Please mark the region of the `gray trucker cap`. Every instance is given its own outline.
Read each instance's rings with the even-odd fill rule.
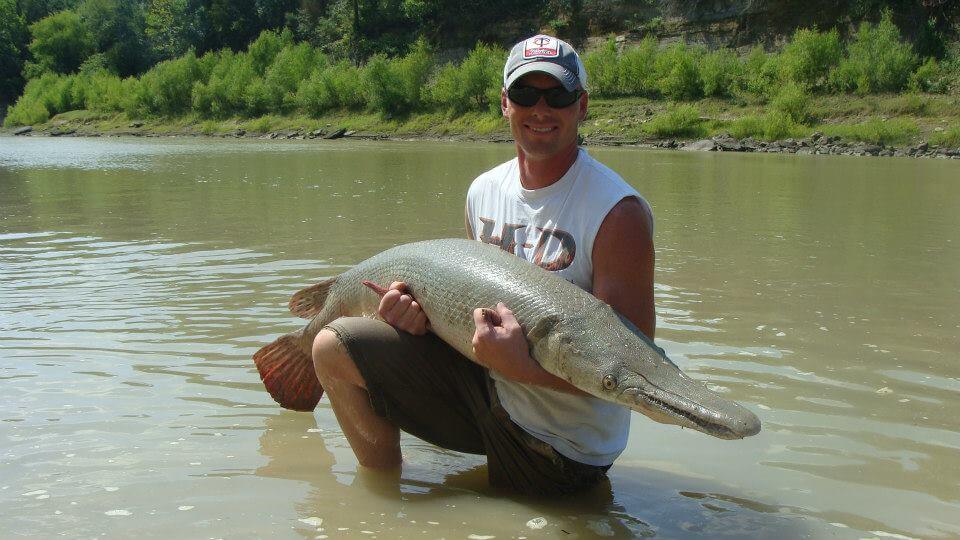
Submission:
[[[567,43],[554,37],[541,34],[531,37],[516,44],[511,50],[504,68],[504,88],[509,88],[517,79],[531,72],[542,72],[552,76],[561,82],[567,90],[571,91],[579,87],[586,89],[587,75],[583,64],[577,52]]]

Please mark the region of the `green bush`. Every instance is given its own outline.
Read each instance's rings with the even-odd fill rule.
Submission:
[[[228,50],[219,52],[219,62],[212,68],[208,83],[198,82],[193,86],[191,98],[194,110],[202,116],[220,118],[246,113],[248,109],[247,90],[258,78],[250,56],[244,53],[234,53]]]
[[[391,62],[385,55],[377,54],[370,58],[363,70],[363,82],[364,92],[372,109],[384,116],[395,114],[404,114],[409,112],[409,105],[403,90],[401,77]]]
[[[27,69],[28,77],[38,76],[44,72],[69,73],[76,71],[87,57],[95,51],[95,40],[88,27],[80,16],[75,11],[65,10],[50,15],[30,25],[29,28],[32,39],[28,47],[34,61]]]
[[[314,117],[318,117],[330,109],[336,108],[339,104],[331,79],[331,71],[327,69],[315,70],[309,78],[301,82],[296,93],[296,103],[301,110]]]
[[[920,132],[916,123],[908,119],[892,119],[885,121],[878,119],[872,119],[858,124],[842,124],[821,126],[820,130],[827,135],[834,136],[839,136],[846,139],[884,145],[904,143],[908,142]]]
[[[598,97],[609,97],[618,95],[620,91],[617,48],[614,39],[610,37],[602,47],[584,55],[583,60],[587,75],[590,93]]]
[[[14,105],[9,107],[7,115],[4,121],[4,127],[14,127],[38,124],[45,122],[50,118],[50,113],[39,99],[26,99],[22,96]]]
[[[684,42],[678,42],[660,53],[657,57],[655,63],[655,68],[658,78],[658,87],[662,95],[673,100],[695,100],[702,96],[702,83],[698,68],[698,62],[699,50],[690,48]]]
[[[105,72],[90,74],[88,80],[89,91],[86,96],[85,104],[85,108],[91,110],[105,112],[118,112],[123,110],[123,82],[118,76]]]
[[[759,138],[763,138],[764,134],[764,123],[763,118],[755,115],[750,115],[734,119],[729,126],[729,130],[731,135],[739,139],[750,137]]]
[[[171,117],[186,114],[192,106],[191,91],[195,83],[203,77],[200,63],[192,50],[177,59],[161,62],[153,67],[140,78],[140,90],[136,97],[136,102],[131,111],[138,116],[142,115]]]
[[[8,116],[4,123],[9,126],[34,124],[44,122],[54,115],[64,112],[83,108],[85,98],[88,92],[83,79],[75,75],[61,75],[48,72],[28,82],[22,95],[13,106],[8,109]]]
[[[810,119],[809,103],[810,98],[802,86],[798,82],[790,81],[783,86],[771,103],[771,109],[786,114],[794,124],[806,124]]]
[[[960,79],[960,74],[951,72],[949,62],[942,64],[933,58],[927,58],[910,77],[908,88],[913,91],[918,92],[926,92],[944,94],[950,93],[952,87],[955,87]]]
[[[785,46],[779,56],[779,63],[783,76],[786,80],[795,82],[808,89],[820,89],[826,87],[830,71],[839,63],[842,53],[842,48],[839,35],[836,29],[823,33],[809,29],[799,29],[793,35],[792,39]]]
[[[705,131],[700,120],[700,112],[695,106],[688,104],[670,106],[666,112],[656,117],[644,125],[644,131],[659,137],[695,137],[703,135]]]
[[[427,86],[429,77],[434,65],[433,55],[424,39],[420,38],[414,44],[410,50],[403,58],[394,61],[394,68],[398,74],[405,101],[410,109],[419,108],[422,104],[424,91]]]
[[[654,97],[658,91],[657,79],[655,69],[658,47],[656,40],[650,36],[646,36],[638,46],[629,48],[623,51],[619,58],[617,68],[617,84],[619,84],[619,91],[622,95]]]
[[[702,83],[703,96],[712,97],[722,97],[732,95],[732,88],[734,81],[740,77],[742,67],[736,53],[730,49],[718,49],[703,55],[700,59],[699,72]]]
[[[277,55],[287,46],[292,45],[293,37],[289,30],[285,30],[282,34],[277,34],[275,31],[265,30],[248,46],[247,53],[250,59],[250,66],[257,75],[263,76],[267,69],[274,61]]]
[[[778,56],[765,53],[761,46],[755,46],[746,57],[742,59],[739,75],[731,84],[731,94],[739,99],[753,103],[763,103],[769,100],[771,96],[776,94],[779,87],[779,76]]]
[[[246,98],[248,105],[248,114],[261,114],[267,110],[278,113],[291,111],[295,103],[294,96],[301,82],[308,78],[315,69],[325,67],[327,63],[326,57],[317,51],[307,43],[301,43],[295,46],[286,47],[277,53],[272,63],[267,69],[262,84],[263,88],[251,89]],[[251,100],[257,103],[256,112],[250,108]],[[265,94],[257,98],[251,97],[261,93]],[[259,106],[265,106],[266,110],[261,110]]]
[[[769,141],[800,137],[804,136],[804,128],[796,123],[790,115],[785,112],[773,109],[767,112],[763,118],[763,129],[762,138]]]
[[[895,92],[905,88],[918,61],[917,57],[910,44],[902,42],[899,31],[893,23],[889,12],[886,12],[878,25],[862,23],[853,41],[849,43],[847,55],[830,75],[833,87],[841,91],[854,91],[861,95],[886,91]]]
[[[941,132],[934,133],[931,137],[929,142],[934,145],[945,147],[960,148],[960,126],[953,126]]]
[[[500,92],[502,85],[502,65],[505,54],[503,50],[480,44],[478,44],[460,65],[446,64],[435,75],[428,89],[428,102],[457,114],[461,114],[469,110],[485,111],[494,109],[499,110]]]

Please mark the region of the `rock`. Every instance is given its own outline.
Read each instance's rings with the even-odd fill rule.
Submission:
[[[246,135],[246,131],[241,128],[239,128],[234,131],[233,135],[236,137],[243,137]]]
[[[926,152],[929,148],[929,144],[928,142],[924,142],[919,145],[915,148],[920,152]]]
[[[321,129],[316,129],[310,132],[309,132],[308,136],[311,138],[316,138],[323,137],[325,133],[325,130]]]
[[[744,146],[737,140],[731,137],[722,139],[714,140],[716,147],[717,151],[730,151],[739,152],[744,150]]]
[[[816,142],[823,138],[824,134],[820,131],[816,131],[810,137],[812,141]]]
[[[77,130],[69,128],[64,130],[56,129],[49,133],[50,137],[55,137],[66,136],[74,134]]]
[[[881,151],[882,147],[878,145],[869,144],[862,147],[862,152],[874,156],[878,155]]]
[[[13,135],[18,136],[27,134],[33,131],[33,130],[32,126],[23,126],[13,131]]]
[[[340,138],[344,136],[347,132],[346,128],[340,128],[335,130],[324,137],[326,139],[331,140]]]
[[[134,128],[138,128],[143,127],[144,123],[145,122],[139,121],[134,121],[129,124],[129,127]]]
[[[704,139],[702,140],[690,142],[682,146],[680,150],[691,151],[716,151],[717,147],[716,142],[711,139]]]

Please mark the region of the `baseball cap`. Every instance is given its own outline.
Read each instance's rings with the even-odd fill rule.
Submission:
[[[508,88],[521,77],[531,72],[543,72],[559,80],[566,90],[571,91],[579,87],[586,89],[587,75],[583,64],[577,52],[566,42],[554,37],[541,34],[524,40],[516,44],[511,50],[504,67],[504,88]]]

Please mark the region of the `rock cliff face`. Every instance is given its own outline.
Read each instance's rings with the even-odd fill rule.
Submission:
[[[652,34],[663,42],[682,40],[714,47],[743,47],[761,44],[769,47],[780,43],[797,29],[816,26],[822,29],[837,27],[843,32],[853,27],[850,2],[819,0],[660,0],[642,11],[645,18],[653,23],[642,24],[635,28],[620,28],[626,41],[635,41]],[[918,2],[912,6],[906,4],[894,12],[894,19],[909,37],[912,27],[919,27],[927,18]],[[634,6],[634,13],[642,12]]]
[[[742,46],[757,43],[771,44],[792,33],[796,28],[816,26],[826,28],[834,26],[845,16],[844,2],[817,0],[660,0],[659,5],[663,24],[653,29],[660,39],[685,39],[689,42],[698,42],[713,46]]]

